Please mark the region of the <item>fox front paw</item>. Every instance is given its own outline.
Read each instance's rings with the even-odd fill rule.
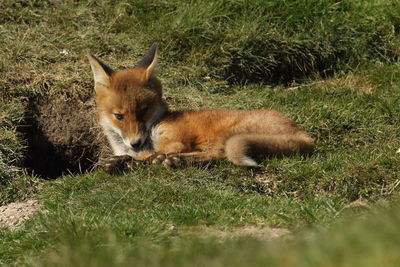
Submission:
[[[160,155],[156,155],[150,160],[151,164],[161,164],[166,167],[171,168],[181,165],[182,161],[181,157],[175,155],[171,155],[159,154]]]
[[[131,170],[138,166],[139,162],[131,157],[132,156],[124,155],[122,156],[113,156],[106,159],[102,162],[102,168],[105,172],[110,173],[116,173],[121,172],[125,170]]]

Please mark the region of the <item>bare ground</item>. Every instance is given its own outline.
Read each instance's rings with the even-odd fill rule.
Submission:
[[[229,230],[214,229],[216,228],[210,227],[200,226],[184,228],[183,231],[189,233],[191,233],[195,235],[201,233],[202,236],[210,236],[215,237],[218,241],[223,242],[227,240],[239,238],[244,237],[248,237],[257,239],[262,240],[272,240],[278,238],[289,238],[292,236],[292,232],[287,229],[283,228],[270,227],[266,226],[248,225],[246,226],[237,227]]]
[[[0,225],[5,226],[12,229],[18,226],[28,219],[39,209],[39,203],[35,200],[27,200],[27,201],[11,203],[0,207]]]
[[[261,240],[269,240],[273,239],[278,238],[290,237],[291,233],[289,230],[282,228],[275,228],[263,226],[256,226],[251,225],[247,226],[239,227],[229,231],[215,231],[210,234],[217,236],[220,241],[224,241],[228,239],[236,238],[241,237],[250,237],[255,238]]]

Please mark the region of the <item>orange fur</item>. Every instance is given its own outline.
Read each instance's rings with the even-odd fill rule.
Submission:
[[[98,59],[89,54],[89,58],[95,78],[95,84],[100,120],[105,132],[116,155],[128,154],[137,159],[145,159],[156,154],[175,154],[182,157],[189,157],[194,161],[208,161],[225,158],[237,165],[256,165],[256,160],[264,157],[299,154],[307,155],[313,153],[314,145],[312,138],[294,122],[283,114],[274,110],[257,110],[249,111],[227,110],[179,111],[173,112],[169,111],[162,99],[162,87],[160,82],[154,75],[154,69],[157,58],[157,47],[153,45],[149,52],[138,67],[118,72],[114,72]]]

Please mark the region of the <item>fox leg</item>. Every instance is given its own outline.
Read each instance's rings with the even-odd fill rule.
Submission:
[[[292,134],[271,135],[259,134],[241,134],[232,136],[225,142],[225,146],[220,149],[215,149],[204,151],[200,151],[181,153],[171,153],[154,155],[150,161],[154,164],[162,164],[169,167],[185,164],[204,162],[210,162],[221,159],[226,158],[236,165],[245,166],[258,166],[257,160],[268,157],[275,156],[307,155],[312,154],[315,146],[312,138],[306,132],[299,132]]]
[[[125,170],[131,170],[141,164],[162,164],[167,167],[172,167],[184,164],[199,162],[204,162],[213,160],[219,158],[223,158],[223,154],[217,156],[217,153],[203,152],[199,152],[181,153],[147,153],[142,155],[138,157],[133,157],[129,155],[118,155],[109,157],[101,161],[101,166],[104,171],[108,173],[117,173],[121,172]]]
[[[255,134],[242,134],[233,136],[226,141],[225,146],[225,154],[228,160],[237,165],[246,166],[256,166],[258,165],[256,161],[261,158],[265,158],[271,156],[288,156],[297,154],[304,155],[311,155],[314,149],[314,143],[312,138],[302,131],[294,134],[271,135]]]
[[[120,155],[116,156],[113,156],[106,158],[101,161],[101,167],[105,172],[110,173],[117,173],[129,168],[133,167],[133,165],[137,166],[138,162],[138,161],[134,160],[131,156],[127,155]]]
[[[206,162],[210,162],[221,159],[226,158],[236,165],[245,166],[258,166],[257,159],[273,156],[289,156],[297,154],[302,155],[311,155],[314,149],[314,143],[312,138],[303,132],[298,132],[300,133],[276,135],[252,134],[241,134],[232,136],[226,141],[223,149],[216,149],[204,151],[161,153],[148,153],[134,158],[128,155],[120,156],[114,156],[106,160],[102,168],[107,172],[112,173],[127,169],[132,169],[142,163],[149,164],[163,164],[164,166],[171,167],[183,164]]]
[[[223,150],[223,145],[215,146],[208,150],[201,151],[185,152],[180,152],[185,149],[184,143],[178,142],[170,142],[169,143],[167,139],[164,143],[160,143],[159,146],[163,148],[145,160],[152,164],[162,164],[167,167],[171,167],[180,165],[193,163],[200,162],[208,162],[213,160],[220,159],[224,157]]]
[[[167,167],[172,167],[184,164],[185,165],[194,163],[207,162],[211,162],[219,159],[223,159],[224,157],[223,151],[194,151],[196,152],[176,153],[162,154],[154,155],[150,160],[152,164],[162,164]]]
[[[102,161],[101,166],[104,171],[108,173],[116,173],[121,172],[125,170],[131,170],[138,166],[139,164],[148,163],[149,163],[148,159],[155,154],[151,152],[147,152],[149,153],[144,153],[141,155],[137,157],[133,157],[129,155],[118,155],[109,157],[103,160]]]

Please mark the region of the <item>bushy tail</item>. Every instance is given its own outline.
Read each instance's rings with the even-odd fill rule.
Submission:
[[[225,154],[228,160],[237,165],[250,166],[257,166],[257,160],[273,156],[288,156],[297,154],[304,155],[309,155],[313,153],[314,149],[314,140],[306,133],[301,132],[294,134],[273,135],[251,134],[246,134],[236,135],[228,139],[225,145]]]

